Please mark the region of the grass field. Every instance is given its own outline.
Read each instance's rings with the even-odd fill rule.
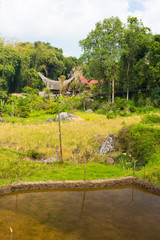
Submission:
[[[117,134],[122,127],[132,124],[137,123],[141,120],[141,116],[134,115],[131,117],[118,117],[112,120],[108,120],[105,115],[103,115],[92,113],[76,112],[74,114],[84,119],[82,120],[61,122],[63,155],[64,164],[57,163],[53,164],[38,163],[29,158],[29,153],[38,153],[40,157],[46,158],[51,157],[59,158],[59,136],[58,123],[56,122],[49,123],[43,120],[53,116],[49,115],[45,115],[35,114],[26,119],[15,118],[6,118],[7,122],[0,125],[0,185],[2,185],[19,180],[24,181],[62,180],[84,180],[84,158],[87,162],[86,166],[87,176],[87,180],[103,179],[127,176],[130,176],[134,174],[133,168],[127,168],[121,165],[116,164],[112,166],[104,164],[105,156],[98,156],[95,153],[101,143],[91,138],[97,133],[107,136],[112,133]],[[160,180],[155,173],[157,171],[160,177],[157,163],[148,165],[144,168],[142,168],[135,172],[136,176],[144,177],[147,179],[159,184]]]
[[[42,116],[35,118],[31,118],[23,119],[23,123],[14,118],[15,123],[12,123],[12,117],[9,123],[0,124],[0,146],[13,149],[18,151],[25,152],[31,150],[35,150],[44,154],[48,157],[57,157],[59,150],[59,135],[58,124],[57,122],[49,123],[42,121]],[[90,152],[94,151],[99,145],[90,140],[96,134],[103,134],[107,137],[110,133],[117,133],[121,129],[124,124],[128,125],[133,123],[137,123],[140,119],[140,117],[135,115],[124,119],[119,117],[113,120],[107,120],[105,115],[101,115],[92,113],[84,113],[76,112],[75,114],[83,118],[84,120],[71,121],[67,121],[61,122],[62,136],[63,152],[63,156],[65,161],[72,161],[76,154],[76,153],[80,155],[87,151]]]

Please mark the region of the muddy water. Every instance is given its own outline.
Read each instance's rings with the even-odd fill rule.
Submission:
[[[25,192],[7,195],[0,198],[0,239],[5,240],[13,239],[14,240],[96,240],[160,240],[160,197],[138,188],[127,186],[129,187],[118,188],[114,188],[92,191],[49,191]],[[13,228],[13,234],[11,237],[9,228]]]

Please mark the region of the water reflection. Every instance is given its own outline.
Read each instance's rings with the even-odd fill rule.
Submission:
[[[84,191],[82,203],[81,211],[80,220],[82,218],[83,214],[84,205],[85,201],[86,191]]]
[[[75,240],[93,240],[98,239],[102,240],[106,239],[117,240],[126,240],[130,239],[139,240],[159,240],[160,232],[160,197],[137,188],[129,187],[123,188],[116,188],[104,190],[88,191],[42,191],[13,194],[0,198],[0,226],[10,226],[13,230],[13,239],[20,240],[30,239],[35,240],[50,240],[54,239]],[[9,235],[5,235],[2,229],[0,227],[0,239],[9,239]]]

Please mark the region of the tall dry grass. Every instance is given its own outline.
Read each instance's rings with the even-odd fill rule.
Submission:
[[[134,116],[126,118],[117,118],[113,120],[108,120],[102,115],[90,114],[86,114],[85,118],[90,120],[81,120],[77,121],[61,122],[62,135],[62,139],[63,155],[64,160],[69,160],[77,153],[82,155],[85,150],[89,151],[93,151],[93,147],[98,147],[92,145],[90,140],[94,135],[98,133],[103,134],[107,136],[112,133],[117,133],[122,127],[124,120],[126,125],[136,123],[140,120],[140,116]],[[51,157],[57,157],[59,150],[59,136],[58,123],[54,123],[32,124],[12,124],[8,123],[0,124],[0,146],[5,147],[24,152],[33,149],[46,154],[46,156]],[[97,116],[97,120],[95,120]]]

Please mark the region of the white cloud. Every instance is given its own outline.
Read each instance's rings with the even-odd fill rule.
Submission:
[[[143,6],[143,11],[139,11],[135,12],[135,14],[140,20],[141,18],[145,26],[150,27],[153,33],[156,34],[160,34],[160,13],[159,15],[160,7],[160,1],[158,0],[140,0]]]
[[[94,27],[96,22],[112,16],[119,16],[122,21],[126,22],[127,16],[132,14],[128,11],[129,7],[129,0],[0,0],[0,34],[5,37],[15,37],[23,41],[48,41],[53,45],[63,49],[66,53],[73,55],[79,55],[78,41],[86,37],[86,36]],[[134,12],[134,14],[143,20],[144,24],[152,28],[154,31],[160,29],[160,22],[158,10],[160,9],[160,5],[159,0],[135,0],[140,2],[144,9],[141,11]]]

